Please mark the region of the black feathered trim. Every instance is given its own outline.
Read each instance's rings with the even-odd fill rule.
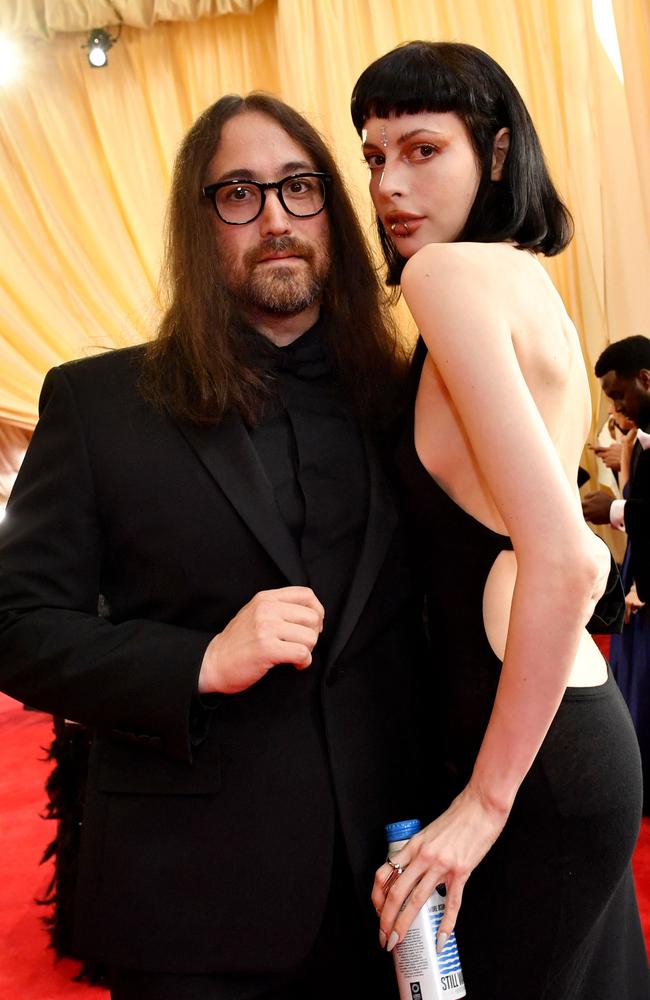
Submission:
[[[90,743],[89,732],[82,726],[53,717],[54,738],[46,754],[46,759],[54,763],[45,785],[48,801],[43,818],[56,820],[56,835],[45,849],[41,864],[54,859],[54,871],[44,897],[36,902],[53,910],[43,918],[49,933],[50,944],[57,956],[79,959],[72,948],[72,934],[80,839]],[[105,969],[101,963],[80,959],[82,966],[74,981],[86,981],[92,984],[106,984]]]

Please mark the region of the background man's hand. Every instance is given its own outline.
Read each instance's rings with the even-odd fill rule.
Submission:
[[[608,493],[601,491],[584,494],[582,500],[582,509],[585,520],[595,524],[608,524],[610,521],[610,510],[613,497]]]
[[[621,443],[614,443],[608,446],[587,445],[603,462],[606,466],[614,471],[619,471],[621,466]]]
[[[644,602],[640,601],[638,597],[635,584],[633,584],[625,598],[625,624],[629,624],[632,615],[636,614],[639,610],[645,606]]]
[[[311,653],[323,628],[324,610],[311,588],[295,586],[260,592],[247,603],[221,632],[214,636],[205,653],[200,671],[198,687],[199,693],[215,693],[233,694],[244,690],[256,683],[273,667],[279,664],[293,664],[298,670],[308,667],[312,660]]]

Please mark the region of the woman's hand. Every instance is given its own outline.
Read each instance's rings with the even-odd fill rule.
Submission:
[[[442,950],[456,923],[465,884],[471,873],[483,858],[498,837],[506,822],[507,813],[488,805],[470,782],[442,815],[409,840],[408,844],[390,859],[403,868],[403,873],[394,880],[386,896],[383,888],[393,869],[387,862],[377,870],[371,899],[380,917],[380,945],[390,951],[402,940],[415,917],[437,886],[443,882],[446,886],[445,913],[438,932],[437,947]]]

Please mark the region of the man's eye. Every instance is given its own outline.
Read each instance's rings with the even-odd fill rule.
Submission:
[[[224,200],[233,201],[245,201],[255,196],[256,189],[242,186],[233,186],[235,187],[222,189],[221,196]]]
[[[290,183],[287,190],[292,195],[298,195],[309,192],[313,189],[313,185],[309,180],[306,179],[302,180],[295,180]]]

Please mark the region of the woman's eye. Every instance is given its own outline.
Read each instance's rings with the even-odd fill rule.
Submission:
[[[365,160],[370,170],[383,169],[385,162],[385,158],[383,154],[369,154],[365,156]]]
[[[436,151],[436,147],[431,144],[419,144],[413,148],[413,153],[416,159],[427,159],[434,155]]]

